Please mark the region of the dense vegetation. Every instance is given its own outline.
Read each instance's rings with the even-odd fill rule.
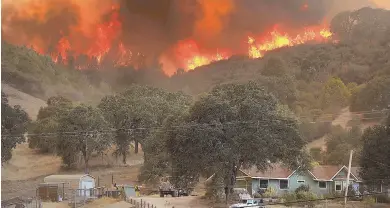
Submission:
[[[374,127],[366,129],[362,137],[363,146],[360,164],[362,168],[361,173],[363,179],[369,183],[375,184],[379,182],[386,185],[390,184],[390,156],[389,152],[390,144],[390,115],[385,123],[381,125],[374,126]]]
[[[16,145],[21,143],[25,141],[24,133],[26,133],[27,129],[30,119],[25,111],[20,108],[20,106],[13,106],[13,107],[8,104],[8,98],[2,91],[1,96],[1,154],[1,163],[6,162],[10,160],[12,156],[12,151],[16,146]]]

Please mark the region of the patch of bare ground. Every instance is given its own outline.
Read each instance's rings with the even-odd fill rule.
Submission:
[[[332,125],[335,126],[339,125],[344,128],[347,128],[348,124],[349,121],[352,120],[352,115],[350,111],[349,112],[349,107],[342,109],[340,114],[332,121]],[[312,148],[320,148],[324,151],[326,151],[326,143],[327,135],[324,136],[311,142],[307,145],[307,149],[309,150]]]
[[[35,197],[35,191],[39,184],[43,182],[43,178],[48,175],[57,174],[80,174],[84,173],[84,168],[82,164],[75,170],[65,170],[61,168],[61,159],[57,156],[49,154],[44,155],[35,150],[29,149],[28,144],[24,143],[17,146],[17,147],[13,152],[13,157],[8,163],[3,165],[2,170],[2,191],[1,189],[2,200],[20,196],[27,197]],[[113,179],[116,184],[136,184],[139,171],[139,169],[143,162],[143,152],[141,151],[137,154],[132,153],[127,160],[127,164],[122,164],[121,158],[115,158],[112,154],[112,149],[104,155],[95,155],[91,160],[90,167],[90,174],[96,178],[97,185],[110,187]]]

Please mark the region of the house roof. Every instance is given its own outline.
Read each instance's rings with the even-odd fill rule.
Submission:
[[[46,182],[49,182],[53,180],[57,181],[62,180],[80,180],[81,178],[86,176],[94,178],[94,177],[88,174],[79,174],[77,175],[51,175],[44,178],[45,183]]]
[[[360,171],[360,167],[351,167],[351,173],[360,181],[363,179],[361,178],[359,173]]]
[[[344,166],[337,166],[323,165],[319,165],[321,166],[316,166],[309,172],[316,178],[314,179],[321,180],[330,181],[336,174],[336,173],[340,171],[340,169]]]
[[[241,172],[253,178],[263,178],[274,179],[272,178],[279,179],[285,179],[289,177],[294,171],[288,169],[279,164],[272,164],[270,168],[269,168],[265,171],[259,171],[256,166],[251,167],[253,168],[247,169],[241,169]]]
[[[315,166],[310,172],[314,177],[317,180],[331,181],[342,169],[347,169],[347,167],[345,166],[339,166],[323,165],[321,166]],[[358,180],[360,180],[360,179],[357,175],[359,167],[351,167],[351,175]]]

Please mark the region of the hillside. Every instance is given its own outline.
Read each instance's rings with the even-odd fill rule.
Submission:
[[[71,69],[55,64],[49,56],[44,56],[39,54],[30,48],[11,45],[6,42],[2,42],[1,61],[2,84],[7,84],[12,87],[25,93],[44,100],[51,96],[59,94],[70,98],[74,100],[79,100],[88,101],[98,99],[105,93],[109,92],[109,89],[102,86],[92,86],[87,78],[79,70]]]
[[[45,101],[22,92],[6,84],[2,84],[1,86],[4,93],[8,95],[9,102],[12,106],[16,105],[20,105],[29,115],[33,120],[35,120],[37,115],[40,108],[46,106],[46,102]]]

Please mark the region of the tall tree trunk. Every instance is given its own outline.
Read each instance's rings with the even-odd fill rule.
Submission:
[[[89,174],[89,158],[85,159],[85,170],[86,168],[85,173],[88,174]]]
[[[135,154],[138,154],[138,144],[139,146],[138,140],[135,140]]]
[[[122,160],[124,165],[125,164],[126,164],[127,150],[125,149],[122,154],[123,158],[123,160]]]
[[[88,153],[85,151],[83,151],[83,155],[85,164],[85,174],[88,174],[89,172],[89,160]]]

